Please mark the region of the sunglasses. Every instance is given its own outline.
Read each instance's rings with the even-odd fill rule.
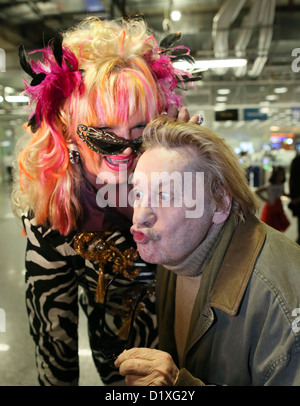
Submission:
[[[82,141],[93,151],[99,154],[110,155],[117,155],[123,152],[126,148],[130,147],[136,154],[138,152],[142,144],[142,140],[141,137],[137,139],[133,140],[127,140],[123,138],[110,134],[102,130],[93,127],[89,127],[81,124],[77,126],[77,133]]]

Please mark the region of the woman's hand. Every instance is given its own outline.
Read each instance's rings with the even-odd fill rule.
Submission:
[[[178,378],[179,371],[172,358],[168,353],[159,350],[144,348],[132,348],[121,353],[115,362],[115,364],[119,369],[119,373],[123,376],[125,376],[125,381],[127,385],[132,386],[173,386]]]
[[[180,121],[188,122],[188,121],[193,123],[200,124],[202,123],[203,119],[200,114],[194,114],[191,118],[186,106],[184,106],[179,109],[174,105],[171,105],[168,109],[166,113],[168,117],[175,118],[176,118]]]

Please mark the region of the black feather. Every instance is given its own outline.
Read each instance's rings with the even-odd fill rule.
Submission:
[[[179,55],[177,56],[176,56],[172,58],[172,62],[179,61],[179,60],[183,61],[183,60],[191,64],[194,64],[195,62],[194,58],[190,55]]]
[[[191,77],[185,75],[184,77],[183,75],[183,79],[184,83],[190,82],[194,82],[200,80],[202,80],[202,74],[200,73],[198,74],[196,76],[196,74]]]
[[[30,84],[32,86],[36,86],[38,85],[45,79],[46,75],[46,74],[42,72],[38,74],[32,79],[32,80]]]
[[[53,52],[53,54],[56,60],[60,67],[62,66],[63,56],[63,51],[62,44],[63,38],[61,33],[58,33],[51,41],[51,45]]]
[[[64,58],[65,63],[66,63],[70,70],[74,69],[73,68],[73,65],[67,60],[69,59]]]
[[[162,52],[164,53],[171,54],[169,55],[176,56],[183,55],[187,55],[187,49],[183,48],[168,48],[170,49],[166,49]]]
[[[85,75],[85,70],[83,69],[79,69],[79,71],[81,75],[81,80],[79,88],[80,89],[83,83],[83,79]]]
[[[27,74],[33,78],[37,75],[36,74],[33,70],[31,66],[30,61],[27,55],[23,44],[20,44],[18,52],[20,64],[22,68]]]
[[[164,38],[162,39],[160,43],[160,47],[163,48],[167,49],[171,48],[174,43],[181,39],[181,32],[175,32],[177,33],[172,33],[168,35]]]
[[[28,124],[27,126],[32,128],[31,129],[31,130],[34,134],[38,129],[38,123],[37,123],[35,114],[29,119]]]

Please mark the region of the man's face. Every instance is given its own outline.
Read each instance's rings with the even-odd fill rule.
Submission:
[[[135,199],[132,232],[137,245],[140,256],[147,262],[168,265],[175,265],[180,263],[203,241],[213,224],[215,208],[215,203],[209,199],[205,198],[203,182],[195,184],[196,173],[192,174],[193,160],[197,159],[193,150],[187,147],[181,147],[174,149],[169,149],[159,146],[148,150],[142,155],[138,162],[133,179]],[[191,207],[191,202],[195,196],[203,201],[202,216],[188,218],[187,214]],[[197,190],[190,191],[196,187]]]

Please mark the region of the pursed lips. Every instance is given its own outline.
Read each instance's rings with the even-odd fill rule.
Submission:
[[[155,241],[159,240],[159,237],[157,233],[152,229],[147,228],[142,231],[138,229],[135,228],[135,226],[132,226],[130,230],[130,231],[133,235],[133,239],[134,239],[136,243],[145,244],[146,244],[151,240]]]

